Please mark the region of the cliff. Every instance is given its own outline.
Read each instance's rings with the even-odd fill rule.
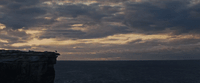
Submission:
[[[60,55],[59,53],[51,52],[46,52],[48,51],[43,52],[39,52],[29,51],[29,52],[14,50],[0,50],[0,82],[3,83],[54,83],[55,75],[54,64],[56,64],[56,58]]]

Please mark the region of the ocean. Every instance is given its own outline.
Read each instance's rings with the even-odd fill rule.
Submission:
[[[159,60],[161,61],[158,60],[154,61],[57,61],[57,62],[54,67],[56,72],[55,83],[200,83],[200,60]]]

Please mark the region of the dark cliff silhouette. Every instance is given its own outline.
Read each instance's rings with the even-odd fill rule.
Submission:
[[[56,64],[56,58],[60,55],[59,53],[51,52],[46,52],[48,51],[42,52],[37,52],[31,51],[27,52],[15,50],[0,50],[0,82],[3,83],[54,83],[55,75],[54,64]]]

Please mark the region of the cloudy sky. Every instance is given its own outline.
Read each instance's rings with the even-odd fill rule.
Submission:
[[[0,0],[0,49],[24,50],[26,51],[30,50],[39,51],[53,51],[57,50],[61,55],[57,60],[155,60],[200,59],[200,0]]]

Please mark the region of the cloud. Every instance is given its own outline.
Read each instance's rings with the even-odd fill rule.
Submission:
[[[195,3],[188,0],[164,0],[160,1],[156,0],[55,0],[57,1],[47,0],[0,0],[0,48],[24,50],[34,50],[43,51],[48,50],[52,51],[56,50],[63,55],[59,60],[63,59],[90,60],[120,60],[155,59],[192,59],[199,58],[199,47],[200,43],[199,32],[199,22],[200,20],[199,3]]]
[[[19,29],[24,27],[27,28],[35,26],[38,26],[42,24],[47,24],[52,22],[52,20],[47,20],[43,18],[40,18],[38,17],[44,15],[48,12],[45,9],[39,6],[39,3],[42,3],[38,0],[28,0],[30,1],[22,0],[14,0],[16,1],[6,0],[8,1],[3,1],[4,3],[1,8],[0,13],[2,13],[2,16],[0,18],[0,23],[4,24],[7,28],[15,29]],[[37,4],[37,8],[36,6]]]
[[[168,29],[172,30],[176,30],[177,33],[188,33],[192,31],[197,31],[195,32],[200,33],[196,30],[199,30],[199,25],[198,21],[200,20],[199,18],[191,17],[194,16],[190,13],[193,12],[199,13],[198,9],[199,5],[191,6],[192,7],[188,6],[190,4],[188,0],[181,1],[179,0],[177,1],[160,1],[140,3],[126,3],[125,6],[126,6],[125,11],[125,19],[123,23],[133,28],[134,29],[142,30],[144,34],[150,31],[152,31],[156,33],[159,33],[156,31],[162,31]]]
[[[55,10],[57,16],[70,17],[77,18],[75,17],[81,16],[85,16],[86,18],[90,18],[91,21],[89,22],[93,21],[91,22],[100,22],[100,20],[104,17],[106,17],[110,15],[111,14],[107,14],[105,13],[100,9],[99,4],[83,5],[85,4],[67,4],[65,5],[58,5]]]
[[[23,31],[14,30],[10,29],[12,30],[8,29],[3,29],[5,30],[0,30],[0,38],[4,40],[8,41],[8,43],[13,44],[11,43],[24,42],[29,39],[30,35],[27,34]]]

